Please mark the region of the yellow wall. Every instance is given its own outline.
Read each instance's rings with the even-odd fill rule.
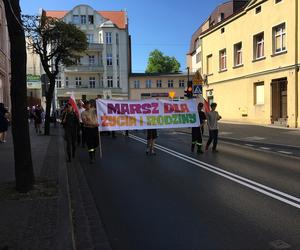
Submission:
[[[295,6],[296,0],[284,0],[276,5],[274,0],[262,0],[260,1],[252,1],[253,5],[249,4],[244,11],[227,20],[223,23],[201,35],[202,40],[203,66],[203,74],[207,73],[206,57],[212,53],[212,75],[208,75],[208,86],[204,87],[204,91],[213,89],[214,101],[218,103],[218,110],[222,113],[222,117],[226,120],[260,124],[270,124],[271,108],[271,83],[272,79],[287,78],[288,82],[288,124],[291,128],[296,126],[296,109],[295,102],[299,89],[296,93],[295,46]],[[273,56],[273,27],[285,22],[286,30],[286,52],[279,55]],[[253,36],[264,31],[264,53],[265,57],[263,60],[253,61]],[[254,82],[264,82],[264,105],[254,105]],[[243,63],[242,67],[234,68],[234,44],[242,42]],[[227,70],[223,72],[219,72],[219,51],[226,48],[227,60]],[[255,10],[257,6],[261,6],[261,12],[256,15]],[[221,28],[225,31],[221,34]]]

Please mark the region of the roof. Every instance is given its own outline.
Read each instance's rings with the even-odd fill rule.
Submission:
[[[120,29],[126,29],[127,21],[126,12],[124,11],[95,11],[106,19],[110,20]],[[45,10],[45,14],[46,16],[60,19],[64,17],[69,11],[63,11],[49,10]]]

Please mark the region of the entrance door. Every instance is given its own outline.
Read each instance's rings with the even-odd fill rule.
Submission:
[[[286,77],[281,79],[276,79],[272,80],[271,84],[272,90],[272,111],[271,120],[272,124],[287,126],[287,117],[288,119],[287,112],[287,81]]]

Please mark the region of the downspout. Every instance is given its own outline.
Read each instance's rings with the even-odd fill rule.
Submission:
[[[298,10],[299,12],[298,5],[298,0],[295,0],[295,127],[298,128],[298,124],[299,102],[298,98],[299,98],[298,88],[299,76],[299,53],[299,15]]]

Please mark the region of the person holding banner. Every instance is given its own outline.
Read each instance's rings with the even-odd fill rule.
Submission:
[[[206,116],[204,112],[202,111],[203,107],[203,103],[200,102],[198,105],[198,113],[200,121],[200,126],[196,127],[192,127],[192,139],[191,152],[194,152],[194,149],[197,144],[197,153],[203,153],[202,149],[202,145],[204,129],[204,125],[206,118]]]
[[[157,137],[157,129],[148,129],[147,132],[147,143],[146,154],[156,155],[155,150],[154,152],[155,140]]]
[[[89,159],[91,164],[95,162],[95,158],[96,150],[99,145],[99,138],[98,129],[97,114],[95,106],[95,102],[92,100],[86,102],[86,110],[82,112],[81,116],[84,127],[85,136],[85,140],[88,148],[89,155]]]

